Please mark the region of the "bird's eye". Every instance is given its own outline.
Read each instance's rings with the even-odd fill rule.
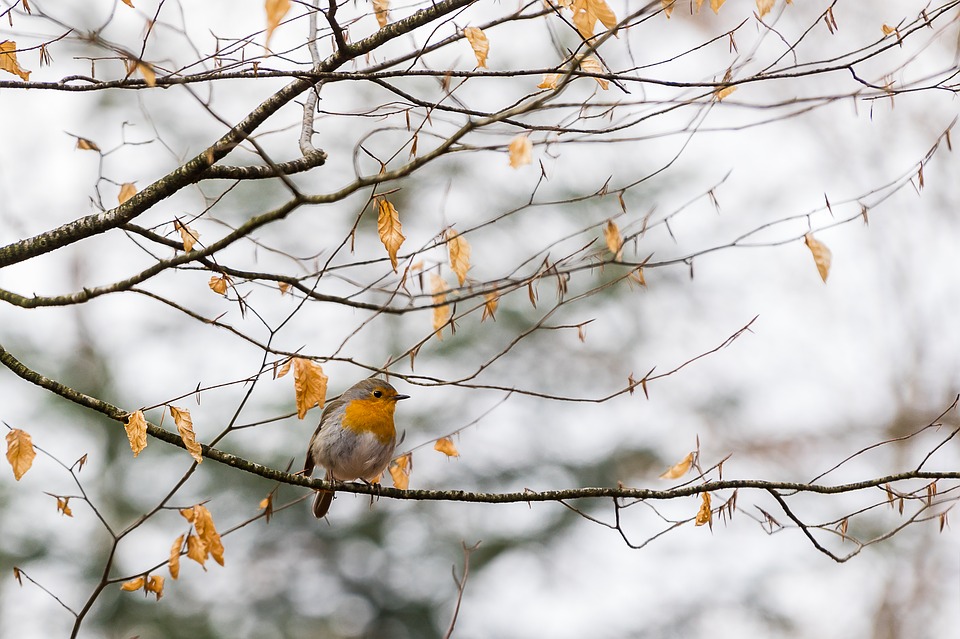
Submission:
[[[381,398],[383,394],[382,391],[378,390],[374,390],[376,391],[373,391],[373,396],[377,398]]]

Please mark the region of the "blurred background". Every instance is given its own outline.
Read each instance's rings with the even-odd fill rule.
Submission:
[[[532,165],[510,169],[505,145],[521,129],[502,124],[470,136],[458,151],[389,186],[407,238],[401,253],[456,284],[436,237],[451,226],[470,239],[473,282],[533,272],[544,258],[585,265],[604,253],[602,227],[613,218],[625,237],[624,260],[647,263],[644,288],[624,281],[594,292],[629,268],[577,269],[561,306],[554,277],[540,279],[534,308],[525,287],[501,298],[494,322],[473,312],[391,368],[397,389],[412,396],[396,415],[414,462],[409,487],[493,492],[599,486],[670,487],[659,475],[698,446],[704,469],[725,460],[722,477],[807,482],[868,447],[919,431],[949,407],[960,389],[957,157],[943,136],[959,113],[950,78],[957,72],[958,6],[889,1],[776,3],[760,24],[754,2],[731,0],[715,12],[678,3],[669,19],[654,10],[599,48],[609,68],[661,81],[706,83],[784,69],[795,77],[746,83],[718,103],[707,89],[641,82],[603,91],[589,78],[576,79],[550,109],[521,118],[535,130]],[[954,527],[919,521],[841,565],[818,552],[796,527],[770,532],[762,511],[789,522],[770,495],[741,490],[733,517],[702,528],[687,522],[639,549],[632,548],[698,512],[698,496],[621,509],[618,531],[611,501],[504,505],[379,500],[341,493],[327,521],[314,521],[301,488],[279,487],[272,519],[251,521],[275,483],[207,461],[179,489],[170,505],[183,508],[205,500],[224,539],[226,566],[185,561],[159,602],[109,585],[93,604],[80,637],[443,637],[454,613],[466,547],[474,547],[454,637],[946,637],[960,622],[960,537]],[[0,304],[0,343],[33,370],[128,410],[167,403],[190,408],[199,440],[207,443],[229,424],[258,425],[233,431],[216,447],[276,469],[299,468],[320,410],[295,418],[292,379],[262,372],[263,348],[143,294],[126,291],[80,305],[31,309]],[[61,516],[51,495],[79,494],[62,465],[89,456],[78,476],[93,506],[116,531],[128,526],[170,492],[192,463],[187,453],[155,440],[134,460],[120,426],[0,370],[0,421],[29,432],[42,452],[20,482],[0,468],[0,637],[69,636],[76,612],[88,601],[106,565],[111,539],[92,509],[74,497],[72,518]],[[142,189],[209,145],[237,121],[290,80],[264,77],[142,90],[65,91],[0,88],[0,246],[115,205],[121,183]],[[126,71],[101,42],[140,52],[148,20],[155,20],[143,58],[187,73],[263,56],[263,3],[106,2],[14,9],[0,36],[31,47],[74,27],[74,35],[51,47],[49,67],[21,52],[20,63],[39,83],[81,73],[121,79]],[[432,310],[387,315],[302,300],[263,283],[241,283],[224,298],[209,291],[209,271],[186,264],[139,287],[264,342],[324,360],[330,398],[432,334]],[[369,209],[342,250],[370,194],[367,190],[330,205],[306,206],[216,256],[222,265],[306,278],[328,264],[317,291],[386,303],[387,296],[365,288],[395,281]],[[307,193],[333,192],[360,173],[371,174],[409,138],[400,98],[374,83],[340,82],[322,87],[315,143],[329,154],[328,164],[292,179]],[[130,236],[112,232],[0,271],[0,287],[26,296],[63,294],[129,277],[154,261]],[[277,181],[221,182],[186,189],[150,210],[136,223],[176,239],[171,220],[186,218],[206,242],[285,201],[289,193]],[[555,67],[580,38],[555,15],[488,28],[490,72]],[[868,540],[906,521],[878,491],[793,498],[795,513],[812,524],[849,518],[849,535]],[[934,429],[860,453],[818,481],[832,485],[913,469],[959,425],[954,409]],[[156,514],[119,543],[109,576],[134,575],[163,562],[187,523],[172,508]],[[532,93],[540,74],[470,79],[453,93],[464,105],[496,111]],[[260,69],[307,69],[305,5],[294,4]],[[296,157],[301,111],[292,103],[267,123],[256,139],[276,161]],[[472,70],[476,60],[465,41],[426,55],[416,68]],[[648,372],[665,373],[716,347],[749,323],[750,330],[725,347],[635,392],[597,403]],[[370,4],[359,2],[340,7],[354,43],[378,29]],[[463,122],[438,110],[419,141],[421,155]],[[456,16],[456,27],[480,25],[519,7],[481,3]],[[398,79],[395,84],[433,103],[443,98],[442,77]],[[823,283],[802,237],[810,231],[833,252],[829,279]],[[425,45],[430,28],[393,42],[357,69]],[[911,23],[924,9],[937,20],[899,45],[882,28]],[[949,441],[926,461],[926,470],[958,470],[957,442]],[[619,132],[559,135],[550,126],[631,124]],[[433,451],[433,440],[458,430],[458,459]],[[494,357],[555,308],[546,325],[581,327],[531,332],[501,358]],[[845,555],[855,543],[823,535],[824,544]],[[228,163],[257,163],[255,154],[241,147]],[[419,305],[430,294],[411,276],[408,286]],[[427,5],[392,5],[394,21]],[[619,19],[640,6],[608,0]],[[77,136],[96,142],[103,154],[76,149]],[[856,79],[904,91],[885,95]],[[939,484],[947,508],[956,485]],[[160,407],[146,412],[153,424],[164,420]],[[38,584],[13,579],[15,565]],[[237,39],[249,42],[208,58]],[[836,27],[819,18],[830,6]]]

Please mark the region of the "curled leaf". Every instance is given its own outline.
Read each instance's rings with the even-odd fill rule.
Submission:
[[[819,274],[823,282],[826,283],[828,277],[832,259],[832,253],[828,247],[816,239],[811,233],[807,233],[804,238],[806,246],[808,247],[814,259]]]
[[[178,579],[180,567],[180,557],[183,547],[184,535],[180,535],[173,544],[170,550],[170,554],[168,564],[169,571],[172,579]]]
[[[711,496],[708,492],[702,492],[701,497],[702,502],[696,517],[695,522],[695,526],[701,526],[705,524],[712,523]]]
[[[526,134],[520,134],[513,138],[509,144],[508,148],[509,154],[509,163],[512,168],[517,168],[532,163],[532,143]]]
[[[449,457],[459,457],[460,455],[452,440],[448,437],[442,437],[436,441],[434,449],[444,454]]]
[[[30,468],[36,455],[30,435],[21,429],[12,429],[7,434],[5,438],[7,443],[6,457],[12,468],[16,480],[19,481]]]
[[[486,68],[486,61],[489,51],[489,42],[484,32],[480,29],[476,27],[468,27],[464,29],[464,35],[470,44],[477,60],[477,66],[480,68]]]
[[[15,41],[6,40],[0,43],[0,70],[19,76],[25,82],[29,81],[30,71],[26,71],[20,67],[16,56],[17,46]]]
[[[196,441],[192,419],[189,410],[170,406],[170,413],[174,420],[182,440],[187,450],[198,464],[203,461],[202,450],[201,446]]]
[[[676,479],[681,477],[687,473],[691,467],[694,460],[694,453],[690,452],[685,458],[660,475],[660,479]]]
[[[378,211],[378,221],[377,221],[379,236],[388,253],[394,273],[398,264],[397,253],[405,238],[403,234],[398,212],[394,205],[384,198],[377,198]]]
[[[121,591],[135,591],[141,589],[144,585],[145,581],[144,577],[141,576],[123,583],[121,586]]]
[[[446,282],[440,277],[436,275],[431,275],[432,301],[435,306],[433,312],[433,329],[438,339],[442,340],[442,329],[448,321],[450,316],[450,311],[449,304],[445,304],[447,288]]]
[[[315,406],[323,407],[325,400],[328,378],[323,372],[322,367],[311,360],[295,356],[292,361],[293,365],[295,394],[298,418],[303,420],[308,411]]]
[[[460,286],[464,284],[470,265],[471,248],[468,242],[453,229],[448,229],[446,233],[451,268],[456,273]]]
[[[137,457],[147,445],[146,435],[147,425],[143,412],[138,410],[128,416],[124,426],[134,457]]]
[[[412,455],[408,453],[392,461],[389,467],[389,471],[395,487],[402,490],[406,490],[409,483],[409,477],[412,465]]]

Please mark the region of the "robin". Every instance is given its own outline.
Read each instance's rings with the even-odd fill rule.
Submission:
[[[395,388],[383,380],[370,378],[362,380],[347,390],[338,398],[328,403],[322,412],[319,425],[311,438],[306,457],[304,473],[311,476],[316,465],[326,468],[325,480],[350,481],[358,479],[371,482],[379,478],[392,459],[396,443],[396,431],[394,421],[396,402],[410,397],[398,393]],[[325,517],[334,497],[333,491],[317,491],[312,511],[317,518]]]

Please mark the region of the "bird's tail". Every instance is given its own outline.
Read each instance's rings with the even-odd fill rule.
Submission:
[[[313,510],[315,517],[319,519],[324,517],[327,513],[331,505],[334,498],[334,492],[320,490],[322,491],[317,491],[314,499]],[[327,472],[324,479],[330,479],[331,477],[329,472]]]

